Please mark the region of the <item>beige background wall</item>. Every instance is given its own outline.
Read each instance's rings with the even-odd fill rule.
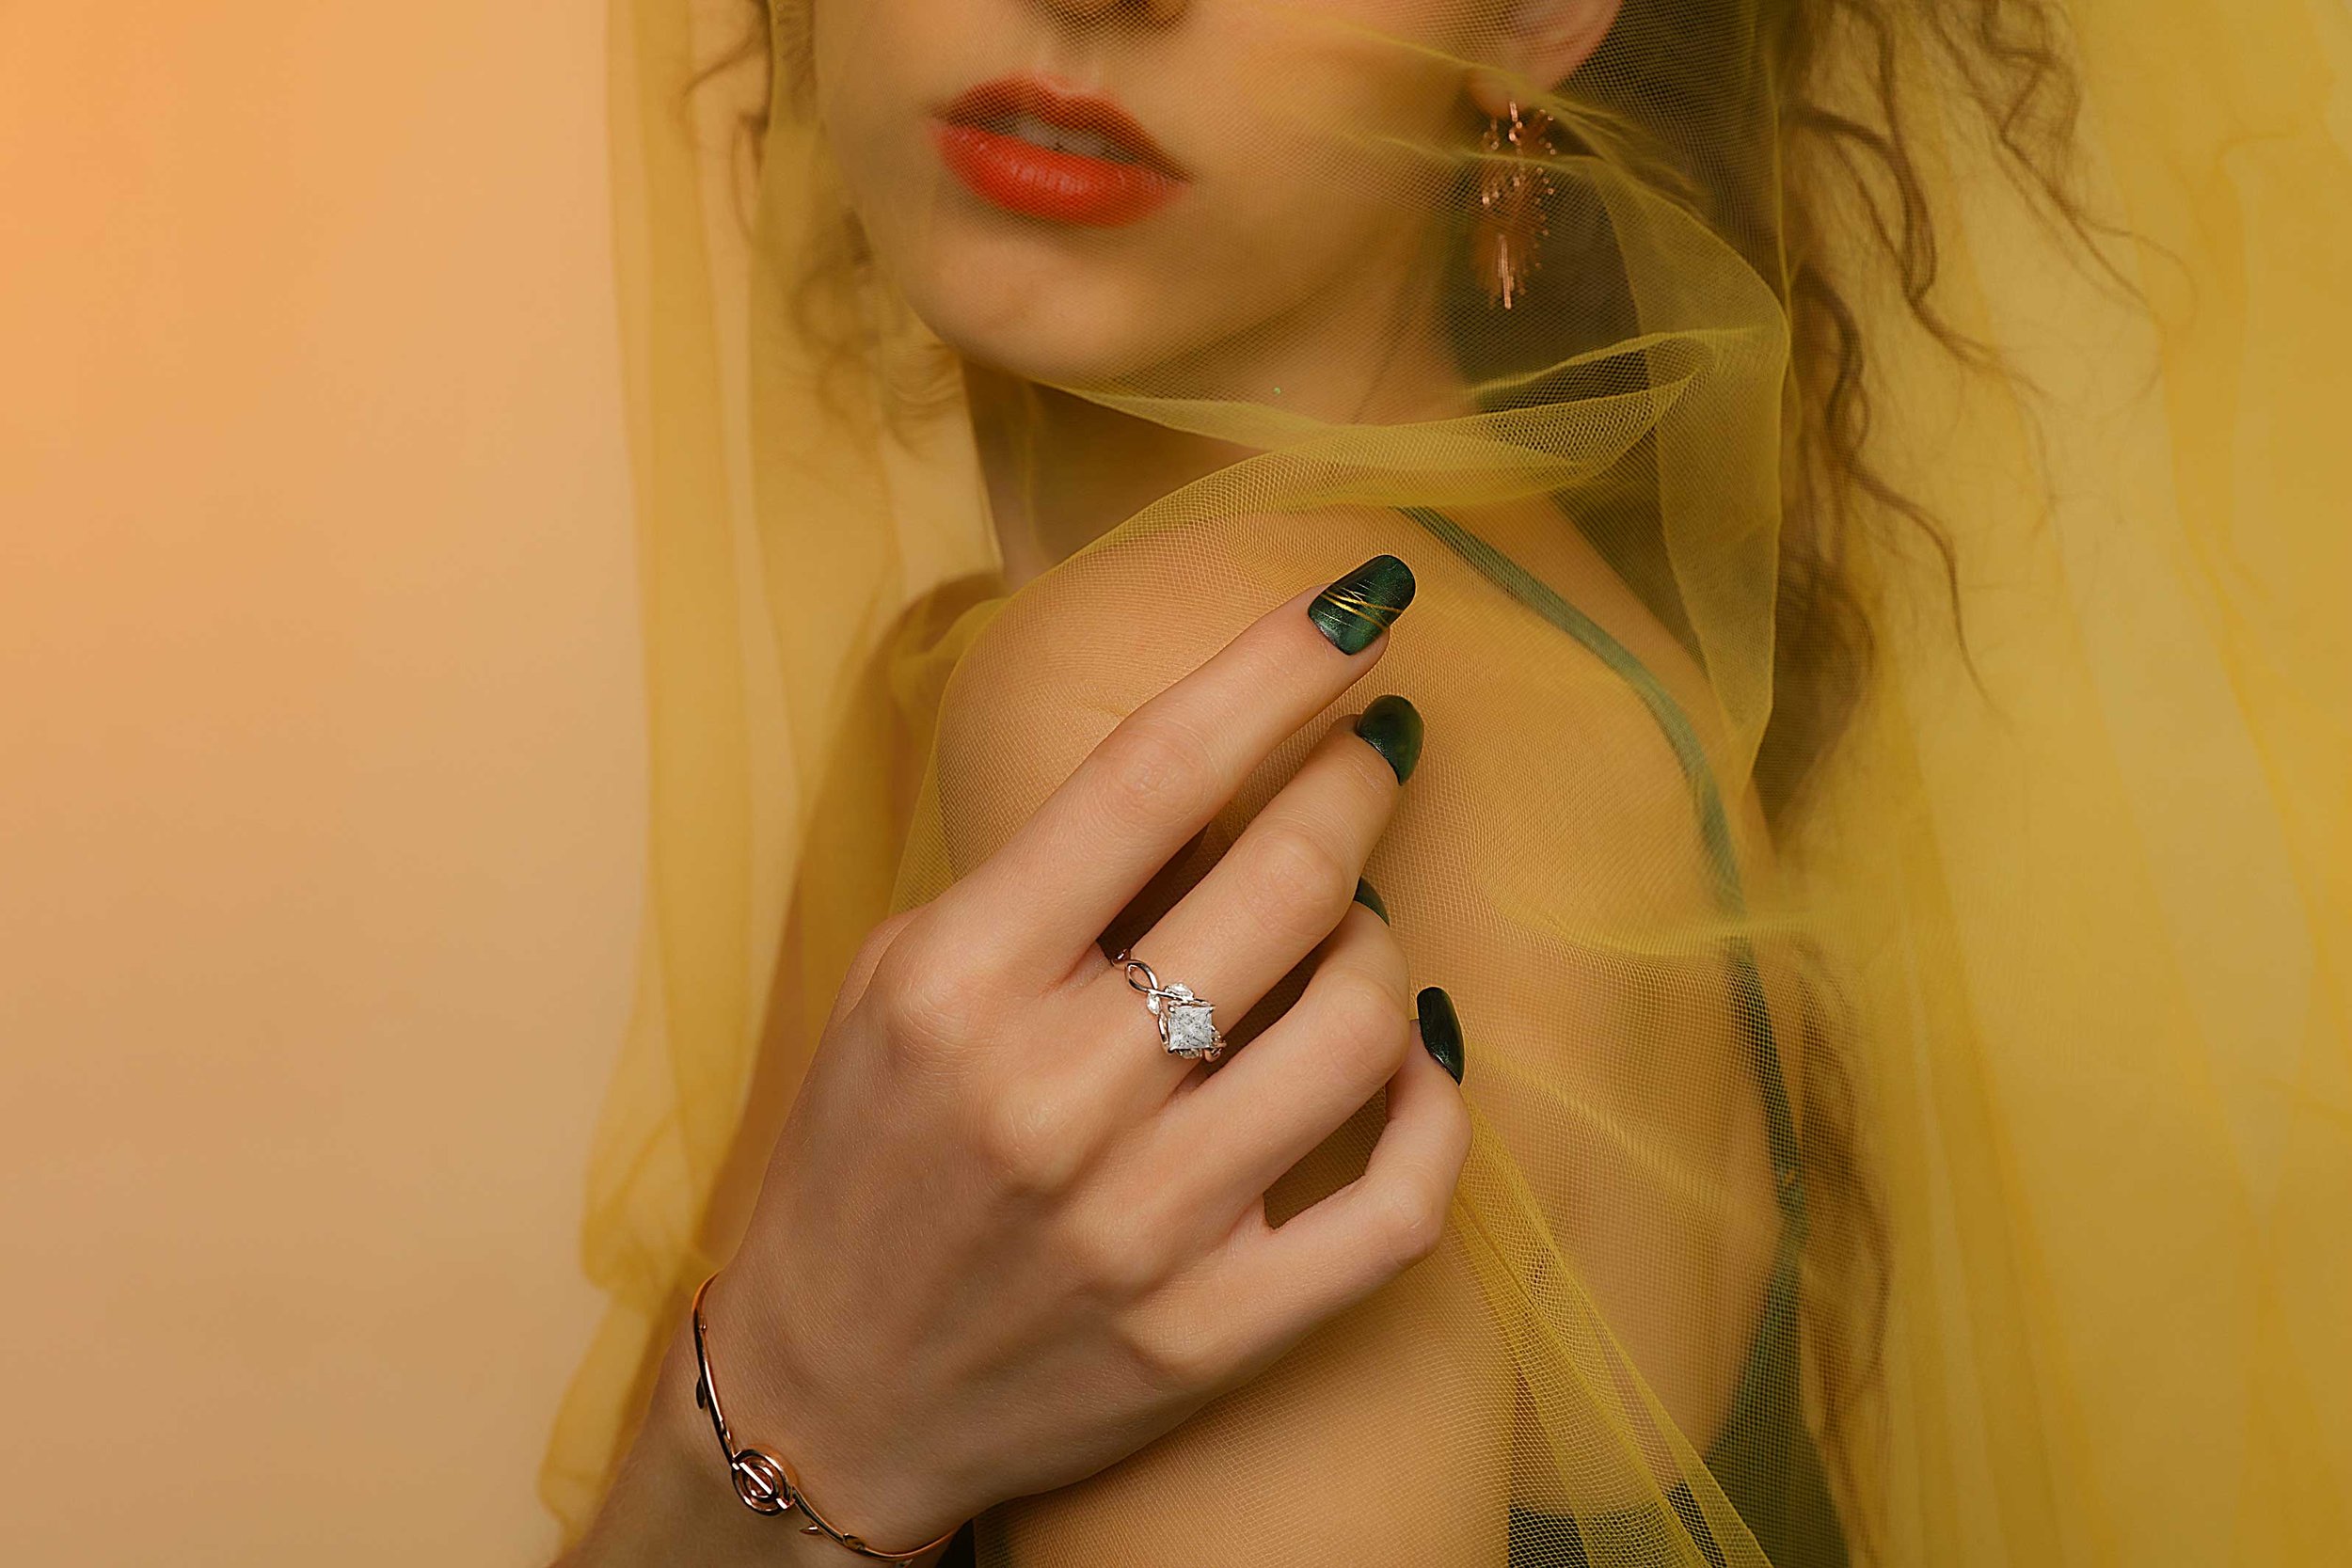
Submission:
[[[641,850],[641,712],[602,173],[602,7],[592,0],[268,0],[139,8],[0,0],[0,1560],[11,1564],[529,1564],[553,1544],[530,1488],[547,1419],[596,1307],[573,1260],[585,1145],[626,1007]]]

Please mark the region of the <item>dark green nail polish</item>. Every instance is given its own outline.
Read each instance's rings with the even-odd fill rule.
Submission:
[[[1388,909],[1376,891],[1368,880],[1359,878],[1354,895],[1354,902],[1363,905],[1373,912],[1385,924],[1392,924]]]
[[[1401,696],[1391,695],[1375,700],[1356,721],[1356,733],[1388,761],[1401,784],[1415,769],[1422,747],[1424,725],[1414,705]]]
[[[1431,987],[1420,991],[1417,1001],[1422,1041],[1429,1053],[1459,1085],[1463,1082],[1465,1067],[1464,1044],[1457,1013],[1448,993],[1440,988]]]
[[[1309,606],[1309,616],[1327,639],[1344,655],[1359,653],[1396,621],[1412,600],[1416,585],[1411,571],[1398,557],[1380,554],[1332,583]]]

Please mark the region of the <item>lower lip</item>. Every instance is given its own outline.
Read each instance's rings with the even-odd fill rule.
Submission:
[[[1182,182],[1152,167],[1044,149],[1020,138],[972,126],[941,122],[935,136],[946,166],[977,196],[1007,212],[1054,222],[1089,227],[1116,227],[1135,223],[1155,212],[1178,194]]]

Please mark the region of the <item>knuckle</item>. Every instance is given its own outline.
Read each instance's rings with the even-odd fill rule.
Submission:
[[[916,940],[911,930],[923,911],[919,908],[902,911],[881,922],[866,933],[852,959],[852,968],[880,964],[883,958],[903,941],[912,942]]]
[[[898,1048],[917,1050],[942,1048],[961,1043],[968,1037],[977,1012],[969,984],[946,964],[930,960],[921,942],[911,935],[883,954],[873,986],[888,1038]]]
[[[1186,820],[1216,805],[1208,797],[1210,779],[1201,760],[1204,749],[1200,737],[1182,722],[1165,717],[1139,714],[1127,720],[1104,741],[1096,753],[1114,807],[1128,823],[1154,826]]]
[[[1068,1243],[1071,1267],[1083,1288],[1096,1299],[1116,1302],[1135,1301],[1150,1293],[1167,1275],[1166,1262],[1139,1227],[1097,1223],[1076,1230]]]
[[[1356,877],[1326,836],[1302,824],[1286,821],[1266,826],[1258,848],[1256,874],[1270,914],[1286,925],[1295,922],[1313,936],[1327,932],[1344,913],[1353,892]]]
[[[1352,974],[1335,979],[1324,998],[1326,1047],[1337,1058],[1345,1076],[1370,1089],[1389,1080],[1402,1065],[1410,1043],[1410,1022],[1401,997],[1388,985],[1369,975]]]
[[[970,1140],[987,1180],[1000,1192],[1035,1196],[1057,1195],[1070,1189],[1089,1155],[1091,1141],[1082,1117],[1064,1096],[1034,1086],[1000,1089],[982,1100],[975,1111]]]
[[[918,909],[906,911],[883,920],[869,930],[849,960],[842,988],[836,994],[827,1027],[852,1010],[871,1013],[867,1004],[876,998],[875,984],[884,974],[887,958],[925,912]]]
[[[1126,1352],[1147,1385],[1167,1397],[1187,1397],[1218,1387],[1226,1373],[1229,1358],[1212,1324],[1194,1316],[1166,1316],[1161,1320],[1131,1323],[1125,1334]]]
[[[1378,1244],[1394,1268],[1401,1272],[1435,1253],[1444,1232],[1453,1196],[1453,1183],[1425,1179],[1400,1182],[1388,1189],[1374,1216]]]

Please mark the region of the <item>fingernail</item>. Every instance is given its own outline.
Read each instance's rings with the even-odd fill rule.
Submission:
[[[1465,1067],[1464,1045],[1457,1013],[1448,993],[1440,988],[1430,987],[1418,993],[1417,1006],[1423,1044],[1430,1053],[1458,1084],[1463,1082]]]
[[[1354,895],[1354,901],[1366,907],[1386,924],[1392,924],[1388,909],[1375,889],[1365,879],[1359,878]]]
[[[1389,762],[1400,784],[1413,773],[1422,748],[1424,727],[1422,718],[1412,704],[1402,696],[1391,695],[1375,700],[1356,721],[1355,732]]]
[[[1417,586],[1410,569],[1399,558],[1384,554],[1374,558],[1332,583],[1310,604],[1308,614],[1324,636],[1343,654],[1353,655],[1364,649],[1397,620],[1411,602]]]

